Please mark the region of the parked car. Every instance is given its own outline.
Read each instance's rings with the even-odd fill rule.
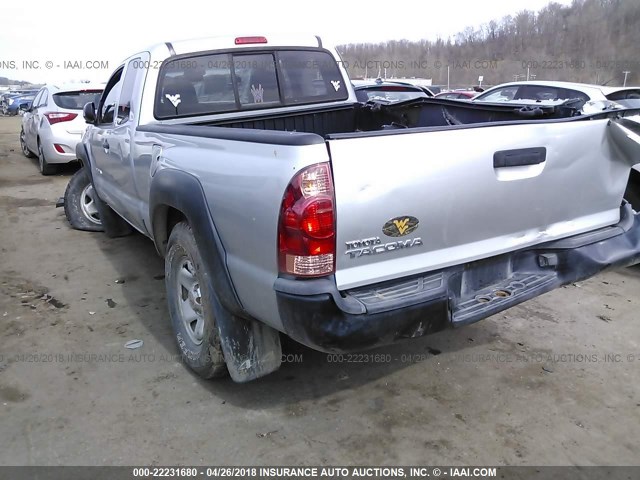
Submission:
[[[473,102],[505,102],[526,103],[561,102],[571,99],[579,99],[581,107],[586,105],[588,111],[597,111],[599,105],[614,103],[618,100],[640,98],[640,87],[614,87],[555,81],[525,81],[521,82],[512,82],[499,85],[487,90],[474,98]],[[589,110],[590,104],[596,107]]]
[[[535,111],[506,105],[435,101],[361,104],[335,49],[315,36],[294,36],[217,38],[160,44],[130,56],[111,76],[97,104],[87,103],[82,113],[90,125],[76,151],[84,166],[67,188],[64,210],[73,226],[83,217],[80,192],[91,185],[102,226],[108,236],[126,235],[134,228],[151,239],[164,261],[168,308],[175,338],[185,363],[205,379],[229,372],[234,381],[248,381],[278,369],[282,359],[280,333],[324,352],[352,352],[475,322],[565,284],[585,279],[608,267],[634,264],[640,260],[640,218],[623,199],[632,166],[640,155],[634,109],[577,116],[571,106],[539,106]]]
[[[455,91],[442,92],[435,95],[435,98],[454,99],[465,100],[469,100],[475,97],[478,93],[478,92],[466,90],[453,90]]]
[[[31,106],[33,105],[33,98],[31,98],[26,101],[22,101],[18,106],[18,115],[23,115],[30,110],[31,110]]]
[[[425,93],[428,97],[432,97],[435,95],[433,91],[432,90],[433,87],[419,84],[412,83],[409,81],[393,80],[393,82],[402,85],[407,85],[412,86],[418,88]]]
[[[36,94],[40,90],[36,88],[37,89],[16,89],[3,91],[0,95],[0,108],[5,104],[5,100],[11,97],[23,95],[27,95]]]
[[[38,156],[40,169],[42,175],[50,175],[56,172],[57,165],[71,162],[76,160],[76,145],[80,140],[87,126],[82,116],[82,107],[89,102],[97,102],[103,90],[104,85],[76,84],[70,84],[62,86],[47,85],[38,92],[30,108],[26,110],[22,120],[22,126],[20,134],[20,141],[23,154],[28,157]]]
[[[16,115],[20,113],[20,109],[25,107],[29,105],[33,100],[35,96],[36,91],[35,93],[21,93],[11,94],[5,95],[2,100],[1,109],[3,115]]]
[[[361,102],[375,101],[382,102],[391,103],[409,100],[416,98],[426,98],[434,95],[424,88],[406,83],[378,79],[376,80],[354,80],[353,83],[357,99]]]

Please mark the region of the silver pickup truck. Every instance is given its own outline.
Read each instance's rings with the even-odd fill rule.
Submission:
[[[624,194],[639,189],[638,174],[632,167],[640,158],[638,110],[605,111],[585,116],[569,103],[549,107],[479,104],[423,98],[393,104],[359,103],[337,52],[316,36],[210,38],[162,44],[129,57],[112,75],[98,104],[86,104],[83,114],[89,126],[77,151],[102,227],[109,236],[124,235],[134,229],[149,237],[165,260],[168,306],[177,342],[186,364],[205,378],[228,374],[241,383],[275,371],[281,364],[280,332],[314,349],[331,353],[360,350],[474,322],[558,287],[591,276],[610,266],[628,266],[640,260],[640,221]]]

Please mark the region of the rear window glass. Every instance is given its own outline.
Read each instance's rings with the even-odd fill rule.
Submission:
[[[627,100],[627,99],[631,100],[640,99],[640,89],[636,89],[632,90],[625,90],[614,92],[606,96],[606,98],[613,101],[616,100]]]
[[[579,99],[583,101],[588,101],[589,97],[585,93],[570,89],[548,86],[527,85],[521,87],[516,95],[515,100],[523,99],[541,101],[550,101],[574,99]]]
[[[381,87],[379,88],[373,88],[356,90],[356,97],[360,102],[375,101],[380,101],[392,103],[404,101],[419,98],[427,98],[427,96],[424,92],[415,90],[409,87]]]
[[[252,107],[257,108],[269,106],[277,106],[281,104],[278,86],[275,59],[272,54],[257,54],[255,55],[236,55],[233,62],[240,103],[242,107]]]
[[[495,102],[512,101],[514,98],[518,90],[518,86],[509,86],[484,94],[477,98],[477,100],[491,102]]]
[[[348,93],[336,63],[332,56],[327,53],[318,51],[283,51],[278,54],[279,65],[283,76],[283,90],[285,101],[289,103],[306,103],[347,99]]]
[[[89,90],[85,91],[67,92],[53,94],[53,100],[58,107],[66,109],[78,110],[82,110],[85,104],[92,102],[97,105],[100,99],[102,92],[101,90]]]
[[[272,108],[286,105],[316,103],[348,99],[348,92],[336,63],[329,53],[322,51],[301,50],[291,51],[278,50],[261,53],[249,53],[237,52],[226,54],[203,55],[166,61],[160,71],[155,104],[155,118],[172,118],[184,116],[213,114],[233,111]]]
[[[585,93],[570,89],[558,87],[541,85],[513,85],[495,90],[477,97],[477,100],[491,102],[514,101],[525,100],[542,102],[545,101],[559,101],[573,99],[578,99],[583,102],[589,101],[589,97]]]

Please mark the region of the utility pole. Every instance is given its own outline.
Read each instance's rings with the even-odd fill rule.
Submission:
[[[447,90],[450,90],[450,67],[451,66],[447,65]]]
[[[527,71],[526,80],[529,81],[530,77],[530,67],[527,67]]]
[[[632,72],[628,71],[623,71],[622,73],[624,74],[624,78],[623,87],[626,87],[627,75]]]

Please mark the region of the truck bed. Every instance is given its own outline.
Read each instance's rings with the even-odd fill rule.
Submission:
[[[389,105],[376,103],[354,104],[336,107],[325,107],[291,113],[277,113],[255,114],[240,120],[223,120],[196,124],[234,128],[314,133],[325,138],[330,135],[421,127],[444,127],[493,122],[553,119],[567,118],[576,116],[576,110],[569,105],[536,107],[535,108],[496,104],[492,105],[485,104],[481,105],[452,100],[430,99],[413,100]]]

